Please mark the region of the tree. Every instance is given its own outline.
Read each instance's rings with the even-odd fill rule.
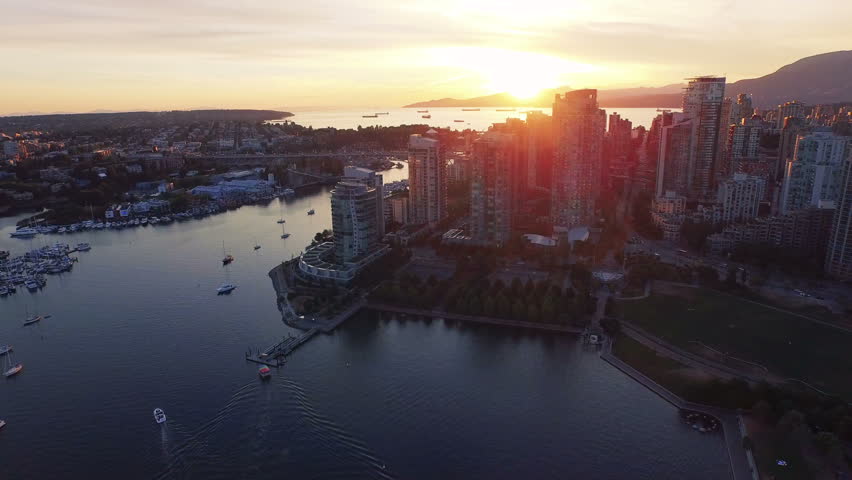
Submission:
[[[468,314],[476,316],[482,315],[483,308],[479,296],[473,296],[469,299],[468,306]]]
[[[511,295],[515,298],[519,298],[522,293],[523,286],[520,280],[516,277],[512,279],[510,290],[511,288]]]
[[[496,306],[496,312],[497,316],[506,318],[512,316],[512,305],[508,298],[502,293],[497,297]]]
[[[539,311],[538,307],[534,304],[529,304],[527,308],[527,320],[531,322],[538,322],[541,320]]]
[[[541,312],[541,320],[545,322],[554,322],[556,318],[556,302],[554,298],[548,295],[542,303]]]
[[[495,316],[496,310],[496,304],[493,298],[490,295],[485,298],[483,305],[483,312],[485,316],[491,317]]]
[[[518,320],[523,320],[526,316],[526,309],[521,299],[516,299],[512,306],[512,315],[513,319]]]
[[[816,434],[813,439],[813,442],[818,451],[824,455],[828,454],[836,450],[840,445],[839,439],[837,437],[834,433],[824,431]]]

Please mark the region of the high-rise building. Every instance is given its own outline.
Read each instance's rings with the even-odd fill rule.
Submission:
[[[725,223],[743,222],[757,217],[760,203],[764,196],[765,182],[764,178],[737,173],[730,178],[719,183],[718,200],[722,210],[721,221]]]
[[[554,138],[554,156],[551,213],[553,225],[569,228],[589,223],[593,218],[596,198],[599,192],[602,151],[606,125],[606,115],[604,110],[598,108],[597,90],[589,89],[568,92],[563,95],[556,95],[553,106]]]
[[[391,219],[392,221],[401,225],[406,225],[409,221],[409,197],[404,195],[396,195],[389,198],[389,200],[391,207]]]
[[[504,245],[509,241],[512,229],[515,203],[513,197],[514,191],[511,187],[513,180],[512,176],[513,168],[517,161],[518,150],[516,145],[517,139],[514,135],[491,130],[473,143],[470,219],[471,237],[475,243],[483,245]]]
[[[385,232],[384,209],[384,196],[383,177],[372,170],[366,168],[351,166],[344,166],[344,179],[357,181],[362,183],[375,190],[375,195],[377,219],[377,233],[379,240],[383,237]]]
[[[631,175],[632,166],[631,161],[633,141],[632,137],[633,131],[632,122],[622,118],[617,112],[609,115],[608,127],[605,140],[602,183],[621,192],[625,183]]]
[[[829,131],[820,130],[807,135],[799,136],[797,141],[793,160],[787,162],[779,211],[784,214],[810,206],[819,206],[823,203],[836,201],[841,189],[841,179],[845,162],[849,148],[849,137],[835,135]]]
[[[685,113],[669,112],[664,112],[654,124],[659,126],[659,138],[657,142],[659,149],[657,157],[656,180],[656,196],[660,197],[666,192],[670,191],[682,196],[689,196],[690,190],[690,182],[693,130],[693,122]]]
[[[409,190],[410,194],[409,203],[411,222],[415,224],[425,224],[434,225],[446,218],[447,214],[447,191],[446,164],[440,142],[435,136],[437,132],[430,130],[425,136],[417,134],[409,136]]]
[[[852,150],[850,150],[844,163],[833,222],[826,252],[825,271],[827,275],[836,279],[845,281],[852,280]]]
[[[688,168],[689,188],[687,195],[692,198],[703,200],[710,199],[715,193],[715,183],[721,160],[724,142],[720,137],[726,129],[730,114],[730,101],[725,102],[724,94],[726,77],[703,76],[691,79],[685,90],[683,98],[683,113],[693,122],[692,143],[692,152]]]
[[[738,160],[744,158],[757,158],[759,149],[761,137],[765,131],[761,120],[749,118],[738,124],[733,124],[728,128],[727,135],[727,160],[724,167],[728,173],[733,173],[732,164]]]
[[[525,149],[527,158],[526,163],[527,172],[526,177],[527,186],[531,189],[539,187],[550,188],[551,182],[553,151],[553,120],[551,116],[538,111],[532,111],[527,114],[526,119],[528,131],[527,143]]]
[[[776,128],[781,129],[784,125],[784,120],[789,117],[805,119],[806,115],[806,108],[803,103],[796,101],[790,101],[778,106],[776,121]]]
[[[747,94],[738,94],[736,103],[732,105],[732,109],[730,119],[730,124],[741,124],[743,120],[751,119],[754,113],[751,96]]]
[[[336,261],[340,263],[350,263],[371,252],[381,239],[379,232],[383,230],[383,209],[377,201],[377,197],[381,199],[375,187],[370,187],[367,183],[351,179],[344,179],[336,184],[331,197],[332,227],[334,242],[334,256]]]
[[[794,156],[797,138],[805,129],[804,118],[788,117],[784,122],[780,133],[778,155],[778,160],[774,174],[775,181],[779,181],[783,179],[787,163],[792,160]]]

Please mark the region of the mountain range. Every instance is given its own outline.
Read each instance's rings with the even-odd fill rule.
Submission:
[[[741,92],[751,94],[754,106],[761,108],[769,108],[790,100],[796,100],[809,104],[852,102],[852,50],[828,53],[807,57],[785,66],[772,73],[758,78],[741,80],[727,85],[726,96],[734,97]],[[598,98],[601,108],[680,108],[684,84],[672,84],[661,87],[650,87],[598,90]],[[466,99],[445,98],[406,105],[405,108],[450,107],[551,107],[555,94],[571,91],[569,86],[544,90],[531,99],[521,100],[507,93],[502,93]]]

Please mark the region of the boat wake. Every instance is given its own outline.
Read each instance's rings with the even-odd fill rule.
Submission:
[[[163,445],[167,463],[155,479],[185,478],[192,477],[204,478],[206,474],[219,476],[252,470],[260,473],[284,465],[308,469],[322,469],[312,477],[371,478],[395,478],[386,465],[362,441],[318,411],[300,384],[277,375],[272,382],[253,381],[239,388],[213,417],[193,431],[187,432],[172,418],[163,436]],[[291,457],[290,445],[306,443],[320,446],[320,452],[309,452],[313,455],[322,454],[323,462],[312,462],[307,459],[295,466],[293,462],[302,458]],[[171,433],[186,439],[166,452]],[[241,424],[234,426],[235,418],[241,419]],[[230,454],[219,454],[227,450]]]

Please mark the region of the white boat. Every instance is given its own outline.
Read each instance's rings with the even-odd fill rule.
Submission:
[[[4,426],[5,428],[6,422],[4,420],[0,420],[0,428],[1,430]]]
[[[39,315],[28,316],[24,323],[25,326],[33,324],[41,321],[44,318],[40,315]]]
[[[229,293],[238,287],[235,284],[225,283],[218,288],[217,289],[217,294],[221,295]]]
[[[295,190],[291,188],[287,188],[283,190],[284,195],[293,195],[295,194]]]
[[[10,236],[16,238],[28,238],[36,236],[38,233],[37,229],[26,227],[18,229],[14,232],[10,233]]]
[[[9,378],[16,375],[22,371],[23,367],[22,363],[16,363],[13,361],[11,351],[6,357],[6,367],[4,371],[4,377]]]
[[[153,415],[155,420],[158,424],[162,424],[166,422],[167,418],[164,412],[161,408],[155,408],[153,411]]]
[[[10,345],[3,345],[1,346],[0,347],[0,356],[5,355],[13,350],[13,347]]]
[[[76,248],[77,248],[78,251],[89,251],[92,249],[91,248],[90,244],[86,243],[79,243]]]

